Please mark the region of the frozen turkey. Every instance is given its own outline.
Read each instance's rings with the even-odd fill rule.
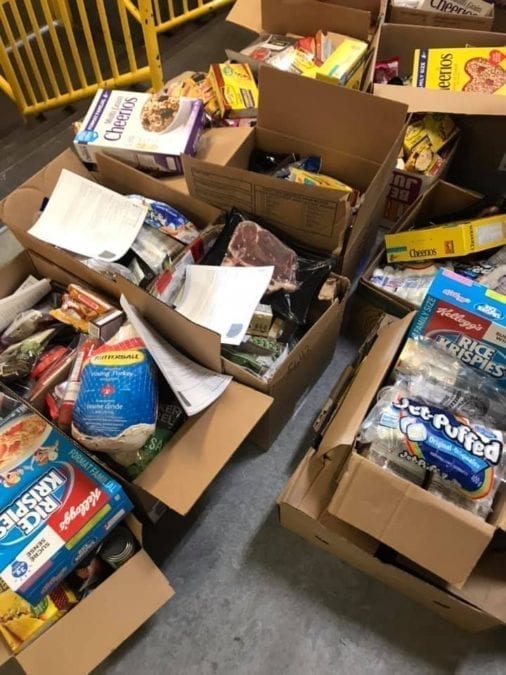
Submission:
[[[270,232],[252,221],[246,220],[238,224],[230,241],[222,265],[231,266],[274,266],[274,271],[266,293],[271,293],[281,290],[293,293],[298,287],[297,279],[298,261],[297,254]]]

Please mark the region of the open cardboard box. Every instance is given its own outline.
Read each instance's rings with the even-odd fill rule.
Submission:
[[[424,9],[417,9],[406,7],[393,6],[392,0],[389,1],[386,20],[389,23],[452,28],[468,30],[487,31],[491,30],[494,22],[494,5],[491,4],[490,16],[482,16],[441,11],[431,11]],[[432,0],[431,5],[437,6],[439,2]]]
[[[181,428],[168,442],[163,450],[134,481],[120,480],[136,503],[152,505],[146,500],[145,493],[158,500],[180,515],[185,516],[256,424],[271,404],[271,398],[237,382],[231,382],[222,396],[204,411],[188,419]],[[11,294],[30,273],[39,278],[46,277],[65,285],[83,278],[65,271],[52,262],[33,253],[22,252],[7,266],[0,271],[0,297]],[[42,408],[42,400],[33,402],[35,407]],[[91,280],[83,279],[89,285]]]
[[[367,248],[376,235],[376,228],[382,214],[390,177],[402,139],[406,107],[367,94],[289,74],[267,67],[261,67],[259,80],[260,98],[257,128],[251,129],[243,144],[225,167],[185,156],[183,160],[184,170],[190,193],[203,201],[224,209],[234,206],[264,218],[295,240],[308,247],[321,251],[334,253],[342,258],[342,275],[353,279],[361,259],[368,256]],[[248,161],[253,148],[276,152],[315,154],[322,157],[323,171],[360,190],[363,195],[363,201],[356,215],[351,218],[349,205],[341,191],[292,183],[288,181],[248,171]]]
[[[421,195],[398,223],[392,228],[391,233],[426,227],[431,219],[455,212],[473,205],[481,198],[480,194],[443,181],[437,181],[425,193]],[[395,316],[402,317],[411,311],[418,309],[413,303],[372,283],[371,278],[376,268],[387,265],[384,241],[380,245],[379,251],[371,261],[360,279],[359,292],[362,296],[384,311]]]
[[[358,369],[320,443],[318,453],[332,458],[338,468],[337,484],[327,506],[328,516],[347,523],[392,548],[442,579],[456,586],[463,586],[491,540],[497,528],[506,529],[506,500],[497,499],[492,513],[487,521],[378,466],[355,451],[355,440],[365,416],[376,400],[377,393],[387,377],[402,346],[413,317],[411,313],[403,319],[390,325],[383,331]]]
[[[414,50],[418,48],[437,48],[474,46],[495,47],[504,47],[506,43],[506,34],[501,33],[437,27],[394,24],[383,24],[380,31],[376,60],[383,60],[395,57],[400,57],[400,75],[404,77],[412,75]],[[373,93],[378,96],[407,104],[410,112],[442,112],[466,115],[505,115],[505,96],[463,92],[450,92],[406,86],[399,86],[384,84],[373,84]]]
[[[95,178],[108,187],[122,193],[138,193],[167,202],[187,215],[199,226],[216,223],[222,212],[196,199],[172,190],[158,181],[110,157],[99,157],[98,173],[91,175],[72,152],[66,151],[7,197],[0,205],[0,218],[28,250],[54,263],[91,286],[116,298],[123,294],[163,336],[179,349],[212,370],[232,374],[236,380],[215,404],[185,425],[186,432],[173,438],[177,452],[163,453],[165,467],[158,466],[161,455],[143,473],[135,483],[178,513],[185,514],[254,426],[253,438],[262,448],[268,448],[290,416],[298,399],[323,370],[333,354],[346,304],[349,282],[340,276],[337,281],[338,298],[322,314],[282,364],[271,381],[267,383],[221,357],[221,342],[218,334],[193,323],[165,304],[122,278],[111,279],[88,268],[67,252],[46,244],[27,233],[34,222],[43,198],[51,195],[63,167],[89,178]],[[272,401],[271,397],[276,398],[272,410],[260,420]]]
[[[487,550],[478,561],[479,552],[471,566],[471,575],[460,588],[435,579],[425,572],[418,575],[381,557],[382,546],[380,537],[376,538],[339,517],[330,506],[346,473],[346,450],[353,442],[356,430],[367,411],[369,381],[379,379],[395,357],[411,319],[394,320],[379,333],[369,354],[362,363],[358,360],[343,373],[333,394],[333,417],[328,424],[328,414],[323,415],[322,434],[303,459],[278,499],[279,518],[282,525],[302,536],[317,546],[402,593],[464,629],[475,632],[489,629],[506,624],[506,554]],[[428,522],[424,519],[422,510],[417,510],[414,520],[407,521],[404,536],[418,544],[419,548],[425,548],[449,568],[453,562],[462,567],[460,557],[468,558],[470,542],[462,537],[465,533],[460,529],[451,535],[456,546],[451,559],[445,556],[448,547],[445,539],[440,538],[439,512],[434,512],[432,520]],[[368,502],[367,520],[374,526],[377,509],[381,506],[373,489]],[[340,429],[339,443],[336,448],[336,429]],[[447,516],[443,506],[443,520]]]

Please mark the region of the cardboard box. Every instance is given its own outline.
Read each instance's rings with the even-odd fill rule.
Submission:
[[[431,218],[436,218],[471,206],[481,198],[480,194],[443,181],[438,181],[426,192],[420,196],[404,216],[392,230],[394,232],[404,232],[421,227],[426,227]],[[358,291],[360,295],[382,310],[397,317],[404,317],[408,312],[418,309],[414,304],[383,288],[378,287],[370,281],[376,267],[387,265],[384,240],[382,240],[379,250],[367,267],[361,278]]]
[[[174,592],[166,578],[141,547],[136,554],[102,583],[89,595],[15,656],[11,653],[4,640],[0,640],[0,666],[10,665],[11,669],[15,665],[28,675],[39,675],[46,672],[55,675],[67,675],[71,673],[87,673],[93,670],[173,596]],[[126,521],[141,544],[140,524],[132,517]]]
[[[221,357],[220,335],[193,323],[143,290],[122,278],[110,279],[89,269],[68,253],[46,244],[26,233],[33,223],[43,198],[50,195],[62,169],[66,168],[89,178],[91,175],[71,152],[66,151],[0,203],[0,216],[26,248],[95,287],[118,299],[122,292],[154,327],[175,346],[212,370],[232,374],[236,380],[215,404],[187,424],[188,433],[177,435],[170,445],[171,451],[158,456],[134,483],[181,515],[187,512],[269,407],[273,396],[276,400],[272,409],[256,427],[252,438],[264,448],[268,448],[292,413],[298,399],[323,370],[333,354],[346,303],[349,286],[348,279],[338,278],[338,298],[324,313],[292,351],[269,384]],[[198,200],[171,189],[152,178],[106,156],[98,158],[99,173],[94,176],[110,188],[126,194],[137,193],[169,203],[190,217],[198,226],[216,222],[221,212]],[[230,419],[237,420],[233,427],[228,426]]]
[[[478,47],[503,47],[506,43],[506,34],[500,33],[448,28],[411,26],[398,24],[385,24],[381,27],[376,60],[384,60],[395,56],[400,58],[400,75],[404,77],[412,75],[415,49],[444,48],[453,48],[464,47],[469,44]],[[464,92],[453,92],[425,89],[409,86],[396,86],[384,84],[374,84],[373,91],[377,96],[405,103],[409,106],[409,112],[444,112],[465,115],[504,115],[504,100],[501,96]]]
[[[387,20],[389,23],[452,28],[468,30],[487,31],[491,30],[494,22],[494,6],[491,5],[489,16],[465,14],[452,11],[443,11],[424,9],[414,9],[407,7],[402,7],[394,6],[391,0],[390,0],[387,15]],[[436,8],[446,3],[446,0],[431,0],[430,4]]]
[[[393,104],[370,95],[330,85],[265,67],[260,70],[260,102],[257,128],[252,129],[226,167],[188,157],[184,158],[184,169],[190,193],[206,202],[225,209],[235,206],[265,218],[292,238],[306,246],[340,255],[343,259],[342,275],[352,278],[362,258],[367,257],[369,243],[374,238],[377,224],[381,218],[389,180],[400,147],[406,110],[405,106]],[[280,152],[320,155],[323,162],[322,172],[332,175],[362,192],[364,199],[350,227],[350,208],[340,191],[302,185],[247,171],[249,156],[254,148]],[[311,115],[305,113],[304,101],[312,101]]]
[[[165,448],[133,482],[121,481],[136,504],[142,503],[144,510],[152,507],[152,498],[157,499],[177,514],[186,515],[272,403],[269,397],[237,382],[232,382],[222,396],[213,404],[201,413],[188,419],[176,435],[167,443]],[[28,274],[49,278],[65,285],[77,280],[70,270],[70,262],[75,262],[69,257],[68,271],[34,253],[23,252],[0,272],[0,297],[8,295],[23,282]],[[36,180],[31,187],[20,188],[22,201],[26,190],[35,193]],[[58,166],[70,156],[65,153],[55,160]],[[90,285],[93,280],[84,273],[80,278]],[[167,320],[157,309],[159,325]],[[184,326],[180,324],[180,340],[184,341]],[[52,182],[53,187],[59,174],[53,171]],[[39,199],[40,192],[32,204],[27,204],[28,210]],[[39,173],[39,188],[44,184]],[[40,406],[44,397],[33,403]],[[160,308],[165,306],[151,298]],[[115,289],[116,298],[121,290]],[[146,500],[146,494],[151,496],[151,500]],[[200,337],[205,340],[205,331]],[[230,419],[234,419],[234,424],[230,425]],[[219,366],[219,351],[217,358]]]
[[[334,417],[328,426],[320,444],[320,451],[331,455],[339,465],[337,484],[327,506],[328,514],[391,547],[417,564],[453,585],[462,586],[469,576],[491,540],[497,528],[506,529],[506,504],[498,500],[488,522],[461,508],[376,465],[355,451],[354,442],[361,425],[369,409],[375,402],[377,393],[394,364],[413,316],[409,315],[399,322],[392,323],[382,332],[358,370]]]
[[[368,407],[367,397],[360,394],[369,390],[369,380],[382,381],[385,370],[394,359],[410,321],[408,317],[401,321],[394,321],[381,331],[361,366],[356,362],[343,375],[335,389],[333,397],[333,415],[329,424],[327,415],[314,447],[310,449],[292,476],[278,500],[279,517],[282,525],[299,534],[314,544],[402,593],[464,629],[475,632],[497,627],[506,623],[506,592],[505,553],[486,552],[475,566],[469,578],[460,588],[446,583],[423,570],[414,573],[415,565],[402,565],[387,560],[382,554],[381,540],[343,520],[331,505],[336,495],[347,472],[347,449],[353,442],[356,432]],[[421,517],[416,519],[416,532],[411,528],[408,533],[420,546],[435,552],[437,543],[444,546],[445,541],[439,538],[440,526],[436,517],[430,523]],[[374,525],[378,501],[371,485],[368,518]],[[460,539],[454,552],[458,565],[460,555],[468,556],[468,540]],[[450,567],[451,561],[440,550],[441,561]],[[393,545],[394,553],[401,550]]]

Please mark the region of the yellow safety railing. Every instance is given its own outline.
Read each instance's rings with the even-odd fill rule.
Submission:
[[[228,4],[234,0],[0,0],[0,89],[14,101],[23,115],[37,114],[54,107],[63,106],[92,95],[101,87],[128,87],[140,82],[149,82],[155,91],[163,86],[163,77],[158,44],[158,34],[178,26]],[[142,37],[142,44],[134,45],[133,36]]]

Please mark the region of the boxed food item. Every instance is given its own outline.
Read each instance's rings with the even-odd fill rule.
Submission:
[[[99,89],[74,139],[74,146],[78,154],[84,162],[95,163],[97,154],[101,152],[107,152],[127,163],[145,169],[151,169],[171,173],[181,173],[181,154],[195,154],[198,142],[204,123],[204,110],[202,102],[198,99],[184,98],[176,99],[166,95],[152,95],[145,93]]]
[[[258,87],[248,64],[223,63],[225,64],[211,64],[208,77],[216,97],[222,117],[256,117],[258,105]]]
[[[326,82],[339,84],[354,89],[359,89],[361,84],[365,66],[365,60],[369,45],[365,42],[343,36],[331,34],[330,38],[334,49],[330,55],[316,71],[316,79]]]
[[[502,47],[477,47],[416,49],[414,53],[413,72],[413,85],[417,87],[447,91],[460,91],[487,94],[506,95],[506,44]]]
[[[440,270],[431,285],[423,303],[412,325],[410,335],[415,336],[428,336],[437,342],[443,349],[456,357],[461,361],[493,377],[500,387],[506,388],[506,297],[478,283],[447,270]]]
[[[461,29],[484,30],[491,30],[494,20],[494,3],[486,0],[391,0],[387,14],[388,22],[400,24],[410,24],[428,26],[436,26]]]

